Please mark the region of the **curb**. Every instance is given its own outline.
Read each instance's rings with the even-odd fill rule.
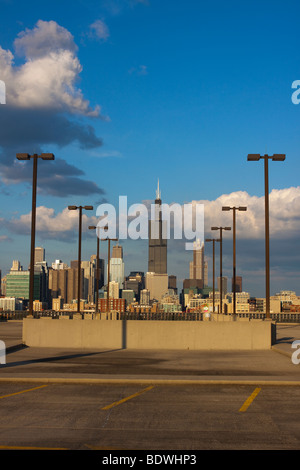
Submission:
[[[288,352],[282,350],[276,347],[272,346],[272,348],[271,349],[278,353],[290,358],[291,360],[291,356],[292,354]]]
[[[98,379],[88,378],[43,378],[39,377],[35,378],[29,377],[0,377],[0,382],[17,382],[57,384],[108,384],[112,385],[116,384],[153,385],[213,385],[230,385],[273,386],[300,386],[300,380],[294,380],[238,380],[223,379],[219,380],[199,379],[155,379],[147,378],[149,379],[107,378]]]

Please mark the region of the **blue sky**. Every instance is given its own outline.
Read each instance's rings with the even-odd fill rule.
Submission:
[[[127,195],[129,204],[153,199],[159,177],[164,202],[208,201],[207,209],[214,207],[214,217],[207,213],[208,221],[216,225],[221,224],[214,202],[223,196],[243,191],[243,202],[248,202],[259,219],[253,197],[263,198],[263,164],[247,162],[247,153],[286,153],[285,163],[270,163],[270,189],[282,191],[274,204],[274,228],[286,223],[286,228],[271,241],[272,294],[281,289],[299,290],[299,245],[297,231],[299,200],[299,137],[300,107],[292,103],[292,81],[300,79],[299,36],[299,3],[295,1],[213,1],[104,0],[63,2],[0,0],[1,19],[0,46],[7,62],[0,60],[0,80],[7,80],[7,104],[0,106],[1,181],[0,185],[1,257],[0,264],[3,274],[10,268],[13,259],[20,259],[26,268],[29,261],[28,219],[21,218],[31,211],[30,168],[17,173],[12,162],[16,151],[33,153],[36,149],[55,153],[56,161],[48,164],[49,172],[40,165],[41,177],[37,205],[53,210],[55,218],[70,204],[96,204],[105,200],[117,206],[119,195]],[[245,289],[258,296],[263,296],[263,236],[243,232],[242,226],[238,249],[239,269],[243,276]],[[45,88],[38,87],[42,80],[40,59],[46,58],[60,46],[58,74],[72,71],[76,80],[73,85],[82,92],[80,105],[65,101],[60,109],[61,88],[52,96],[52,82],[45,77]],[[50,236],[45,229],[37,233],[37,244],[45,247],[49,265],[58,257],[68,263],[77,256],[77,234],[74,228]],[[125,245],[125,270],[147,270],[147,246],[141,242],[130,242]],[[191,253],[169,247],[169,274],[176,274],[179,280],[187,277]],[[231,277],[232,240],[229,234],[224,244],[224,273]],[[94,250],[95,240],[86,236],[82,254],[87,260]],[[66,177],[60,186],[57,180],[54,188],[51,164]],[[99,116],[93,116],[82,107],[88,100],[91,111],[100,106]],[[50,23],[58,34],[56,46],[48,34]],[[211,247],[207,247],[206,252],[211,268]],[[7,65],[8,51],[13,55],[13,62]],[[44,100],[48,84],[50,100]]]

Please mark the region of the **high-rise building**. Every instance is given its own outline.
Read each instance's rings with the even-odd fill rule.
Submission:
[[[224,297],[227,293],[227,277],[222,277],[222,297]],[[219,277],[218,276],[217,281],[218,290],[220,293],[221,285],[221,281],[220,283],[221,278]]]
[[[172,289],[177,292],[177,279],[175,275],[169,275],[168,278],[168,288],[171,289]]]
[[[208,285],[208,263],[206,259],[204,262],[204,286],[207,287]]]
[[[6,296],[27,300],[29,300],[29,288],[30,270],[23,271],[19,261],[14,260],[13,263],[12,268],[6,277]],[[33,300],[40,300],[41,279],[40,274],[35,272],[34,277]]]
[[[150,305],[150,291],[147,289],[142,289],[140,293],[140,305],[146,306]]]
[[[35,256],[34,260],[35,264],[39,262],[41,262],[45,261],[45,249],[41,247],[35,247]]]
[[[111,281],[109,284],[109,298],[118,299],[120,298],[119,293],[119,283],[114,281]]]
[[[130,272],[129,276],[125,277],[124,284],[124,289],[127,290],[132,290],[134,291],[136,300],[139,301],[140,299],[140,291],[145,288],[145,283],[144,272],[137,272],[133,271],[135,272]]]
[[[112,252],[112,256],[110,259],[110,282],[114,281],[118,283],[121,290],[123,288],[124,278],[124,269],[123,252],[123,247],[117,244],[116,246],[113,246]]]
[[[82,271],[81,280],[81,298],[89,301],[87,302],[95,302],[96,284],[97,263],[97,259],[96,255],[92,255],[89,261],[81,261],[81,267]],[[103,286],[104,282],[104,260],[99,258],[99,289]],[[70,264],[72,269],[76,271],[78,270],[78,260],[72,260]],[[74,275],[75,274],[71,273],[72,279],[72,284],[74,281]],[[70,291],[71,293],[72,288],[71,286]],[[76,291],[77,293],[77,286]]]
[[[49,296],[51,300],[48,304],[53,305],[52,300],[60,297],[63,303],[67,303],[67,295],[68,269],[56,269],[50,268],[49,271],[48,284],[49,292]]]
[[[168,289],[168,276],[167,274],[163,274],[147,272],[146,274],[145,281],[146,279],[145,285],[146,289],[150,292],[150,300],[155,300],[160,301],[163,296],[167,293]]]
[[[242,277],[240,276],[236,276],[235,292],[237,293],[242,292]],[[234,292],[234,280],[232,277],[232,292]]]
[[[128,289],[128,290],[123,289],[122,292],[122,299],[125,299],[126,305],[127,306],[128,306],[133,302],[135,298],[135,294],[133,290]]]
[[[112,254],[111,258],[119,258],[123,259],[123,247],[118,244],[114,246],[113,246],[112,250]]]
[[[156,190],[155,209],[154,220],[149,220],[149,240],[148,263],[148,272],[153,272],[159,274],[167,274],[167,240],[166,221],[162,221],[161,200],[161,195],[158,182],[157,192]]]

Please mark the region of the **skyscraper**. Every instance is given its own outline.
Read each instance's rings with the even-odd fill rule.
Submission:
[[[158,185],[156,193],[155,205],[155,209],[154,220],[149,220],[149,240],[148,263],[148,272],[159,274],[167,274],[167,242],[165,226],[166,222],[162,220],[161,202],[161,193],[159,187],[159,180]]]
[[[35,259],[35,264],[38,263],[40,263],[45,261],[45,249],[42,247],[35,247],[35,256],[34,261]]]
[[[124,269],[123,252],[123,247],[117,244],[116,246],[113,246],[112,252],[112,256],[110,259],[110,281],[114,281],[118,283],[120,289],[123,289],[124,277]]]

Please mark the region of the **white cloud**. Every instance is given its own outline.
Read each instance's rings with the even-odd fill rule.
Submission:
[[[86,100],[77,84],[82,67],[76,54],[77,48],[70,32],[53,21],[48,22],[39,20],[34,29],[20,33],[14,44],[17,54],[23,54],[25,59],[23,64],[19,66],[14,66],[14,57],[11,51],[0,48],[0,77],[6,84],[6,101],[8,105],[24,108],[48,108],[60,111],[97,117],[101,115],[99,106],[92,108],[88,100]]]
[[[36,207],[36,231],[44,237],[42,238],[64,238],[73,232],[77,237],[78,229],[78,219],[79,215],[78,211],[73,211],[66,208],[62,210],[62,212],[56,214],[54,209],[43,206]],[[23,214],[19,218],[11,219],[7,224],[8,228],[13,232],[22,234],[26,233],[29,234],[31,229],[31,211],[27,214]],[[82,226],[83,230],[87,229],[88,225],[95,225],[98,221],[95,216],[87,216],[83,211],[82,218]]]
[[[53,52],[57,52],[65,50],[68,50],[74,53],[78,49],[70,32],[56,23],[55,21],[45,21],[39,20],[33,30],[28,29],[18,34],[18,38],[14,41],[15,49],[18,55],[23,55],[30,59],[34,59],[39,57],[43,57]]]
[[[147,66],[143,65],[141,65],[137,67],[132,67],[132,68],[128,70],[128,72],[130,75],[134,74],[142,76],[148,74],[148,70]]]
[[[247,212],[237,212],[236,223],[237,237],[245,239],[259,239],[264,238],[265,232],[265,197],[250,196],[246,191],[240,191],[221,196],[213,201],[202,200],[197,202],[204,203],[205,211],[205,229],[207,233],[210,232],[210,227],[224,225],[232,226],[232,212],[222,212],[222,206],[247,206]],[[274,189],[270,192],[269,199],[270,225],[270,236],[278,239],[282,239],[294,236],[296,232],[300,230],[300,220],[299,216],[300,210],[300,187],[291,187],[279,190]]]
[[[238,212],[236,220],[237,238],[248,240],[264,240],[265,221],[264,216],[264,197],[251,196],[246,192],[240,191],[229,194],[222,195],[214,201],[201,200],[196,202],[204,204],[205,220],[205,233],[217,238],[217,233],[210,230],[212,226],[232,226],[232,212],[222,212],[222,206],[247,206],[247,212]],[[300,230],[300,187],[291,187],[284,189],[270,191],[270,236],[278,240],[296,238]],[[37,209],[37,220],[36,225],[37,231],[42,232],[44,236],[48,233],[52,239],[54,233],[61,234],[78,230],[78,212],[65,209],[57,215],[53,208],[48,208],[40,205]],[[8,228],[18,233],[30,233],[31,213],[22,215],[17,219],[12,219],[7,222]],[[89,225],[97,225],[99,219],[95,216],[82,213],[83,228]],[[143,205],[149,206],[150,201],[143,201]],[[119,207],[115,207],[116,213],[118,218]],[[228,232],[227,236],[232,237],[232,233]]]

